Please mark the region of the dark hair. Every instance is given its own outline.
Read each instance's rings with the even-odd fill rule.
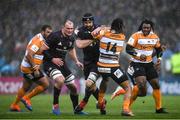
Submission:
[[[151,28],[154,32],[154,24],[151,20],[147,19],[144,19],[141,23],[138,29],[138,31],[141,31],[142,29],[143,24],[150,24],[151,26]]]
[[[123,24],[123,20],[120,18],[116,18],[116,20],[115,18],[111,24],[111,28],[113,31],[114,29],[116,33],[123,33],[123,29],[124,25]]]
[[[41,31],[45,31],[47,28],[51,29],[53,28],[49,25],[44,25],[41,27]]]
[[[92,14],[90,13],[85,13],[82,18],[83,23],[85,21],[91,20],[89,21],[94,21],[94,18]]]

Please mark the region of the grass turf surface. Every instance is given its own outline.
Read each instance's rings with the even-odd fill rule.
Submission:
[[[11,104],[15,97],[15,95],[0,95],[0,119],[180,119],[180,96],[163,96],[163,107],[167,108],[168,114],[155,114],[154,103],[153,97],[152,96],[140,97],[135,102],[132,107],[132,111],[134,112],[135,116],[133,117],[127,117],[121,116],[122,96],[119,97],[111,101],[109,95],[106,95],[107,103],[107,108],[106,106],[107,114],[108,115],[100,115],[98,109],[96,109],[96,102],[94,98],[92,96],[89,101],[89,102],[84,110],[84,111],[88,113],[89,114],[85,116],[79,115],[74,115],[73,112],[72,108],[72,104],[68,95],[62,95],[60,98],[60,103],[61,115],[57,116],[52,114],[51,112],[52,106],[52,96],[50,95],[40,95],[33,98],[32,99],[33,112],[30,112],[26,109],[22,103],[20,103],[21,108],[24,112],[10,112],[9,109],[10,104]],[[82,97],[81,95],[80,100]]]

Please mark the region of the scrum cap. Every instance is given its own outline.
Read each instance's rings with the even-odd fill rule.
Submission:
[[[85,21],[90,21],[88,20],[93,21],[94,21],[94,18],[92,14],[91,13],[87,13],[83,15],[82,19],[83,23]]]

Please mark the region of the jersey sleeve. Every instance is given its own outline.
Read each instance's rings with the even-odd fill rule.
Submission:
[[[155,47],[155,48],[159,48],[161,45],[159,37],[157,37],[157,41]]]
[[[137,42],[137,38],[136,34],[133,34],[129,39],[127,43],[129,45],[134,47],[135,45],[136,47]]]
[[[77,34],[77,37],[81,39],[81,40],[86,39],[93,39],[93,36],[92,36],[90,31],[87,31],[79,30]]]
[[[45,44],[49,47],[51,48],[56,44],[58,43],[58,39],[56,35],[54,34],[50,34],[48,38],[45,40]]]
[[[30,50],[34,52],[35,53],[40,49],[41,45],[41,43],[39,39],[36,39],[32,41],[30,47],[29,45],[28,50]]]

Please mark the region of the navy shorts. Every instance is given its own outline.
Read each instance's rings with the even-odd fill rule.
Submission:
[[[153,62],[147,63],[141,63],[131,62],[129,67],[132,71],[132,75],[134,79],[135,78],[139,76],[146,76],[147,80],[152,80],[150,79],[158,78],[158,74],[155,68],[154,67],[154,63]]]
[[[120,84],[125,81],[129,79],[128,78],[125,72],[119,67],[105,68],[107,67],[98,67],[98,70],[100,74],[101,74],[103,79],[111,78],[118,84]]]

